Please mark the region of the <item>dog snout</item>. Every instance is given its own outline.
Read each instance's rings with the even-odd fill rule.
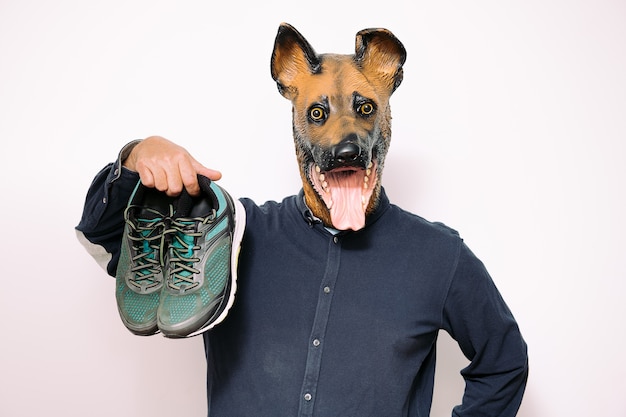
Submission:
[[[351,141],[346,141],[335,145],[332,149],[332,155],[337,164],[342,165],[342,164],[349,165],[357,162],[362,153],[359,145]]]
[[[348,168],[359,169],[366,169],[370,156],[370,151],[363,147],[364,145],[356,134],[352,134],[344,137],[344,139],[338,143],[329,147],[314,146],[312,150],[313,159],[318,167],[323,171],[330,171],[334,169]]]

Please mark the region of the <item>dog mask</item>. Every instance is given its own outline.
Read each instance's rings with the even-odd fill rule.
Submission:
[[[391,137],[389,98],[402,81],[406,52],[400,41],[387,29],[366,29],[357,33],[355,55],[323,54],[318,55],[304,37],[289,24],[280,24],[271,59],[271,73],[281,94],[292,102],[293,130],[296,151],[307,207],[327,226],[342,230],[358,230],[364,227],[366,216],[376,209],[380,195],[382,172]]]

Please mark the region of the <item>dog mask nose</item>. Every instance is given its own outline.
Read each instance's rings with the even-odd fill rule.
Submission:
[[[332,152],[333,157],[338,164],[342,164],[349,165],[357,161],[357,160],[361,154],[361,149],[358,145],[353,142],[347,141],[349,142],[343,142],[333,147]]]

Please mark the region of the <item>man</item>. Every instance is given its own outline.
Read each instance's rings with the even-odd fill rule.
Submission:
[[[374,151],[360,168],[342,164],[340,172],[329,186],[325,178],[310,180],[309,173],[322,176],[326,171],[314,163],[303,175],[304,192],[259,206],[248,199],[241,199],[247,219],[239,260],[238,291],[234,305],[223,323],[203,333],[207,363],[207,392],[209,416],[373,416],[429,416],[434,380],[437,334],[442,329],[451,334],[471,363],[461,372],[467,383],[462,403],[453,410],[453,416],[516,416],[525,388],[528,370],[526,346],[515,320],[481,262],[470,251],[455,231],[441,224],[428,222],[391,204],[378,183],[372,199],[363,203],[364,222],[345,218],[331,210],[345,203],[319,198],[320,209],[313,200],[330,188],[341,188],[341,179],[349,169],[367,171],[366,187],[377,179],[369,177],[370,166],[382,170],[382,152]],[[116,273],[124,224],[123,211],[137,182],[175,198],[185,189],[191,195],[199,195],[198,174],[217,181],[222,174],[202,165],[181,146],[161,137],[152,137],[126,145],[116,161],[99,172],[89,191],[78,236],[112,276]],[[357,72],[370,71],[367,60],[379,52],[387,55],[371,62],[394,65],[383,77],[389,95],[400,84],[403,48],[388,31],[361,31],[353,64],[342,58],[317,56],[296,30],[282,26],[272,59],[272,72],[281,92],[296,104],[294,84],[310,75],[292,76],[309,65],[328,75],[334,65],[355,66]],[[355,93],[360,106],[348,106],[370,125],[382,103]],[[339,105],[307,107],[310,130],[318,129]],[[362,159],[362,144],[352,147],[354,161]],[[276,63],[302,53],[305,59]],[[341,192],[332,189],[332,199],[344,198]],[[336,228],[336,218],[349,226]],[[298,160],[308,160],[301,149]]]

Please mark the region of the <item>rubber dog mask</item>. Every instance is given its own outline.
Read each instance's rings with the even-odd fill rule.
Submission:
[[[357,33],[354,55],[317,54],[307,40],[293,26],[283,23],[278,30],[271,59],[271,75],[276,82],[280,93],[292,102],[293,131],[296,153],[307,206],[326,226],[341,230],[358,230],[364,227],[366,216],[376,209],[380,195],[382,172],[391,137],[391,116],[389,102],[390,97],[402,81],[406,52],[401,42],[387,29],[366,29]]]

